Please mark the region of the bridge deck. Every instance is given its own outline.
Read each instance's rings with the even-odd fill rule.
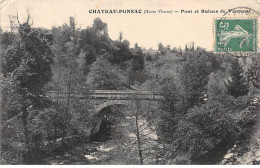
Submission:
[[[72,92],[71,95],[72,98],[83,99],[103,99],[122,100],[134,100],[138,99],[143,100],[159,100],[163,99],[163,95],[162,97],[159,92],[143,91],[138,91],[128,90],[124,91],[120,90],[90,90],[88,93],[84,94],[80,93],[76,93]],[[57,91],[51,91],[47,93],[47,97],[48,96],[52,98],[57,98],[58,96],[61,98],[66,98],[68,94],[68,92],[62,92],[58,93]]]

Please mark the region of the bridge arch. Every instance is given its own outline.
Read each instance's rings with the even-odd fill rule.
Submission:
[[[130,102],[126,100],[111,100],[107,101],[101,104],[97,105],[94,109],[95,113],[98,113],[99,112],[103,109],[110,106],[115,105],[128,105],[126,106],[130,105]]]
[[[94,109],[94,114],[95,116],[98,115],[101,110],[107,107],[115,105],[124,105],[128,106],[130,103],[129,101],[125,100],[108,100],[110,101],[106,101],[100,104],[95,106]],[[98,118],[97,121],[96,120],[93,124],[93,127],[91,131],[91,134],[93,134],[97,133],[100,129],[101,124],[102,122],[102,118]]]

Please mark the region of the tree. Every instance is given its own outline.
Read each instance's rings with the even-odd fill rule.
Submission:
[[[185,46],[185,52],[187,52],[189,50],[187,44]]]
[[[134,49],[132,50],[133,56],[132,60],[133,62],[133,71],[135,71],[135,72],[144,70],[144,55],[142,50],[139,46],[138,48],[138,44],[136,42]]]
[[[95,33],[99,30],[101,31],[102,30],[107,26],[107,23],[103,22],[102,21],[99,17],[97,18],[95,18],[93,22],[94,22],[92,28],[93,29]]]
[[[139,165],[145,164],[145,161],[147,161],[148,157],[152,158],[151,160],[155,159],[157,156],[157,137],[155,133],[155,128],[151,126],[154,125],[157,121],[157,114],[156,112],[157,104],[153,102],[149,102],[142,100],[137,96],[133,96],[133,100],[130,102],[129,109],[127,115],[131,116],[132,118],[132,122],[130,125],[130,130],[133,131],[135,136],[133,138],[134,144],[138,145],[137,146],[137,152],[139,160]]]
[[[129,88],[133,82],[134,84],[133,74],[134,76],[133,67],[133,60],[131,60],[127,62],[127,69],[126,67],[127,75],[127,82]]]
[[[165,55],[167,51],[166,50],[166,49],[161,42],[158,44],[158,50],[162,53],[160,54]]]
[[[230,78],[227,83],[226,85],[227,89],[227,93],[235,97],[236,98],[240,96],[246,95],[248,93],[249,87],[247,80],[244,75],[244,71],[242,65],[241,66],[238,60],[238,59],[239,58],[235,58],[233,62],[231,64],[231,69],[229,73],[230,74]]]
[[[248,74],[247,72],[249,82],[255,87],[259,89],[260,89],[260,74],[259,69],[260,71],[260,66],[259,61],[256,61],[258,60],[252,58],[252,64],[248,70]]]
[[[179,120],[173,133],[171,145],[176,148],[170,149],[171,157],[167,159],[176,158],[171,161],[176,164],[177,158],[184,155],[183,162],[194,164],[212,164],[216,162],[218,158],[224,155],[227,151],[234,143],[236,139],[236,133],[237,128],[234,121],[226,112],[226,108],[222,106],[222,104],[216,101],[212,101],[204,104],[200,107],[195,107],[189,110],[185,118]]]
[[[1,47],[0,45],[1,49],[1,51],[2,53],[4,49],[5,49],[12,44],[14,40],[16,35],[14,33],[10,32],[2,32],[0,33],[1,41],[0,40]]]
[[[226,106],[223,105],[222,102],[215,99],[210,99],[204,104],[190,108],[189,101],[185,95],[185,90],[174,82],[170,77],[168,80],[162,83],[167,83],[162,89],[164,98],[160,105],[159,120],[157,130],[157,134],[159,138],[159,144],[163,145],[163,152],[164,159],[167,163],[178,164],[209,164],[211,160],[217,159],[216,155],[220,155],[228,149],[235,139],[235,135],[236,135],[234,122],[226,112]],[[211,81],[212,85],[210,86],[212,94],[220,94],[221,90],[221,85],[216,87],[212,86],[216,82],[215,79]],[[223,146],[223,151],[220,150]]]
[[[71,41],[70,37],[74,36],[73,35],[73,32],[70,27],[66,24],[61,25],[63,26],[56,27],[52,27],[52,32],[54,45],[56,50],[61,51],[65,50],[66,46],[65,46],[67,42]]]
[[[96,62],[95,62],[91,65],[90,72],[88,76],[87,84],[91,89],[110,90],[117,90],[122,84],[121,80],[119,76],[120,75],[114,67],[104,58],[98,58]]]
[[[158,45],[158,50],[161,51],[165,48],[164,47],[162,43],[160,42]]]
[[[80,93],[84,94],[88,92],[88,88],[85,86],[86,79],[85,75],[88,71],[89,67],[88,66],[94,61],[95,57],[95,50],[93,45],[84,44],[85,46],[78,45],[80,40],[77,36],[73,27],[71,28],[66,27],[66,29],[57,30],[55,38],[61,39],[66,38],[67,34],[62,35],[60,32],[64,31],[71,35],[69,40],[68,38],[60,48],[59,40],[55,43],[53,47],[53,51],[55,54],[55,64],[53,67],[54,75],[52,84],[52,88],[57,92],[55,104],[56,106],[54,107],[56,111],[52,122],[54,126],[54,135],[55,141],[58,137],[58,131],[60,136],[64,140],[66,136],[70,135],[69,131],[70,132],[76,124],[72,122],[73,118],[79,110],[72,114],[72,111],[75,109],[74,105],[75,101],[71,97],[73,93]],[[60,96],[61,92],[66,92],[65,98]],[[80,110],[81,103],[77,102]],[[68,32],[73,32],[71,34]]]
[[[194,51],[194,42],[191,42],[191,48],[190,46],[191,51]]]
[[[191,55],[188,60],[183,66],[183,68],[180,73],[180,78],[186,93],[185,93],[187,97],[187,101],[189,102],[190,106],[191,107],[199,103],[203,102],[203,93],[205,92],[207,83],[208,83],[208,77],[209,73],[208,68],[207,58],[204,54],[196,56],[197,55]]]
[[[121,32],[119,32],[119,41],[121,42],[123,38],[123,33]]]
[[[7,49],[3,56],[3,71],[4,77],[11,73],[11,80],[15,83],[16,87],[15,91],[19,96],[20,111],[22,112],[22,120],[24,129],[25,143],[26,147],[29,147],[29,140],[28,121],[29,109],[37,109],[45,106],[44,99],[42,96],[44,93],[43,89],[46,84],[51,80],[52,74],[51,65],[53,61],[53,55],[49,46],[49,42],[46,37],[46,33],[40,29],[31,28],[31,26],[29,23],[30,19],[30,15],[28,14],[27,22],[20,24],[17,14],[17,20],[19,24],[18,31],[19,32],[18,37],[14,42],[11,47]]]
[[[170,143],[172,140],[172,135],[176,127],[177,122],[186,114],[187,106],[187,101],[185,96],[185,92],[183,88],[176,84],[175,80],[171,78],[166,78],[162,81],[163,85],[161,89],[162,94],[164,98],[160,104],[159,110],[160,112],[158,126],[157,132],[159,136],[159,140],[164,143]]]
[[[171,45],[169,44],[165,47],[170,51],[171,49]]]
[[[216,98],[218,95],[225,94],[226,90],[226,88],[224,82],[225,80],[224,79],[226,78],[224,73],[220,71],[219,71],[215,73],[211,73],[209,77],[209,81],[207,87],[207,95],[211,98]]]
[[[182,48],[180,46],[178,49],[181,56],[183,52],[182,53]]]
[[[115,47],[113,52],[111,52],[108,58],[108,61],[113,64],[116,64],[122,67],[124,67],[126,62],[132,59],[133,57],[133,53],[130,51],[129,46],[129,41],[125,40],[123,42],[115,41],[113,44]]]

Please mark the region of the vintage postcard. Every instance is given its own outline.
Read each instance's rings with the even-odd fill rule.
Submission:
[[[260,15],[260,0],[254,0],[102,0],[0,0],[0,53],[1,57],[0,118],[0,164],[5,165],[260,165]]]

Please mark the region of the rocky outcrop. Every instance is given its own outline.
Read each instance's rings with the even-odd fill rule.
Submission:
[[[256,123],[252,128],[253,131],[250,132],[248,137],[249,138],[242,141],[238,141],[227,153],[224,157],[221,163],[221,164],[228,165],[260,165],[260,118],[260,114],[259,107],[253,110],[253,113],[251,110],[251,114],[246,114],[248,115],[256,121]],[[248,118],[241,118],[243,119],[247,119],[248,121]]]
[[[232,149],[228,151],[228,152],[224,157],[221,164],[228,165],[260,165],[260,139],[256,139],[255,143],[251,144],[249,148],[246,146],[242,146],[234,145]],[[246,151],[244,154],[243,151]]]

